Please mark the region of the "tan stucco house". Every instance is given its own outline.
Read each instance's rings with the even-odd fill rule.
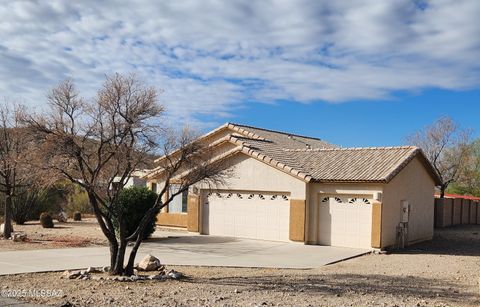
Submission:
[[[201,137],[203,141],[218,147],[218,155],[223,159],[232,174],[224,185],[213,190],[200,182],[176,199],[158,215],[157,223],[161,225],[183,227],[192,232],[215,235],[278,241],[295,241],[311,244],[380,249],[431,239],[433,235],[434,215],[434,187],[440,183],[438,176],[420,149],[411,147],[341,148],[318,139],[237,124],[228,123]],[[153,171],[147,175],[149,186],[155,189],[157,185],[158,171]]]

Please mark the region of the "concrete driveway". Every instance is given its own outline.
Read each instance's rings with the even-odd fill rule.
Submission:
[[[308,269],[318,267],[362,255],[369,252],[369,250],[324,246],[305,245],[298,243],[275,242],[191,234],[182,232],[156,233],[152,241],[143,244],[137,257],[138,260],[146,254],[152,254],[159,258],[164,264],[173,265],[216,266],[239,267],[251,267]],[[89,266],[108,266],[108,247],[90,247],[88,248],[72,248],[0,252],[0,275],[11,274],[85,268]]]

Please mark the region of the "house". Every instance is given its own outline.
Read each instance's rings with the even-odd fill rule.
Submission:
[[[123,188],[127,188],[135,186],[141,187],[145,187],[147,186],[147,182],[145,178],[143,178],[147,175],[148,171],[146,170],[134,170],[130,176],[127,180]],[[118,176],[113,179],[113,180],[111,188],[113,189],[117,189],[120,185],[121,178],[122,177]]]
[[[232,173],[224,185],[213,190],[200,182],[176,199],[158,215],[158,224],[186,228],[190,231],[214,235],[280,241],[293,241],[311,244],[380,249],[431,239],[433,235],[434,213],[434,189],[441,181],[420,148],[410,147],[341,148],[319,139],[232,123],[228,123],[201,137],[202,141],[217,147],[217,151]],[[159,171],[152,171],[147,176],[149,186],[156,189]]]

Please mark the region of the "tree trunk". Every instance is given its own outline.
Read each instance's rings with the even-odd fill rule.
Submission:
[[[128,262],[126,267],[125,268],[125,275],[130,276],[134,274],[134,266],[135,260],[138,250],[140,246],[143,241],[145,229],[147,224],[149,224],[151,221],[155,216],[152,211],[147,213],[148,215],[147,219],[144,220],[139,226],[139,232],[134,245],[131,252],[130,253]]]
[[[131,252],[130,253],[128,262],[126,267],[125,268],[125,275],[129,276],[134,275],[134,271],[135,259],[139,248],[142,242],[143,233],[141,234],[140,234],[136,240],[133,248]]]
[[[88,193],[90,203],[93,209],[96,218],[98,222],[103,233],[107,239],[109,243],[110,251],[110,272],[111,274],[116,266],[116,262],[118,255],[119,250],[119,246],[112,226],[111,225],[111,220],[105,219],[108,226],[108,228],[103,219],[102,214],[98,206],[97,199],[93,193]]]
[[[116,242],[114,243],[109,240],[110,258],[110,272],[113,272],[113,270],[116,264],[116,262],[118,251],[118,245]]]
[[[4,223],[4,232],[3,234],[5,239],[10,239],[13,228],[12,225],[12,197],[9,192],[6,195],[5,202]]]
[[[441,189],[440,194],[440,198],[445,198],[445,191],[447,187],[448,186],[442,185],[441,184],[440,191]]]
[[[118,251],[116,257],[114,266],[111,272],[114,275],[123,275],[124,271],[124,261],[126,250],[127,244],[125,240],[122,240],[118,249]]]

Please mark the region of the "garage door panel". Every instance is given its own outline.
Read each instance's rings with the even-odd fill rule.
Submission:
[[[219,192],[217,193],[209,193],[204,204],[203,217],[203,233],[217,235],[280,241],[288,241],[289,235],[289,214],[290,204],[287,196],[283,194],[265,194],[250,192],[235,193],[231,192]]]
[[[371,244],[371,221],[372,208],[371,206],[372,200],[367,198],[359,197],[352,195],[331,195],[329,196],[321,196],[319,204],[318,217],[319,224],[318,231],[318,238],[319,244],[339,246],[353,247],[370,248]]]

